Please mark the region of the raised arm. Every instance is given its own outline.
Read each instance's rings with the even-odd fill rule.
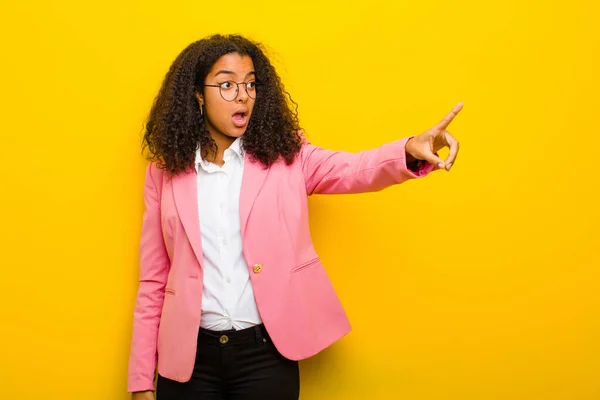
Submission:
[[[407,167],[405,145],[410,138],[405,138],[400,140],[367,150],[356,153],[328,150],[306,143],[303,148],[301,154],[302,166],[306,184],[307,194],[343,194],[372,192],[381,190],[394,184],[398,184],[410,179],[422,177],[434,170],[434,166],[424,163],[414,171]]]
[[[463,103],[458,103],[438,124],[417,136],[413,136],[385,144],[377,148],[354,153],[322,149],[307,142],[300,153],[307,194],[335,194],[373,192],[411,179],[423,177],[435,169],[443,169],[449,171],[456,159],[459,147],[458,142],[446,129],[463,107]],[[449,147],[449,154],[446,160],[441,160],[436,152],[445,147]]]

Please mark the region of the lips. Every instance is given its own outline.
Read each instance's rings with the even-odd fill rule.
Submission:
[[[247,124],[248,120],[249,114],[247,110],[238,110],[237,112],[232,115],[232,120],[235,126],[238,127],[243,127]]]

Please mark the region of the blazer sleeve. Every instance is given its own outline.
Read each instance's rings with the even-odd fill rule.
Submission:
[[[412,136],[379,146],[380,147],[355,153],[327,150],[305,142],[300,153],[307,194],[345,194],[371,192],[379,191],[395,184],[399,184],[408,180],[423,177],[439,167],[423,162],[418,171],[414,172],[407,168],[405,145]]]
[[[154,382],[157,359],[157,341],[159,324],[170,263],[162,235],[160,208],[160,195],[162,188],[162,172],[152,163],[147,167],[143,195],[145,207],[140,241],[139,258],[139,285],[134,312],[132,337],[130,351],[128,375],[128,391],[133,392],[151,390],[155,390]]]

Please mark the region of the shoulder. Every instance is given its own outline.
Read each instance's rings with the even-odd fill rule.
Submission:
[[[304,132],[305,131],[299,130],[298,133],[301,139],[301,145],[300,150],[297,155],[297,158],[303,163],[306,158],[316,149],[318,149],[318,147],[313,145]]]
[[[156,162],[151,162],[147,165],[146,170],[147,177],[148,176],[154,178],[161,176],[164,172],[159,166]]]
[[[155,187],[161,187],[165,173],[164,169],[159,166],[157,162],[150,162],[146,168],[146,183],[151,184]]]
[[[147,173],[151,174],[153,176],[163,175],[164,170],[159,167],[157,162],[151,162],[147,165],[146,170],[147,168]]]

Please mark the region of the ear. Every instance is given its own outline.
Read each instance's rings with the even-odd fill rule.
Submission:
[[[199,92],[196,89],[195,94],[195,95],[200,105],[203,105],[204,103],[203,95]]]

